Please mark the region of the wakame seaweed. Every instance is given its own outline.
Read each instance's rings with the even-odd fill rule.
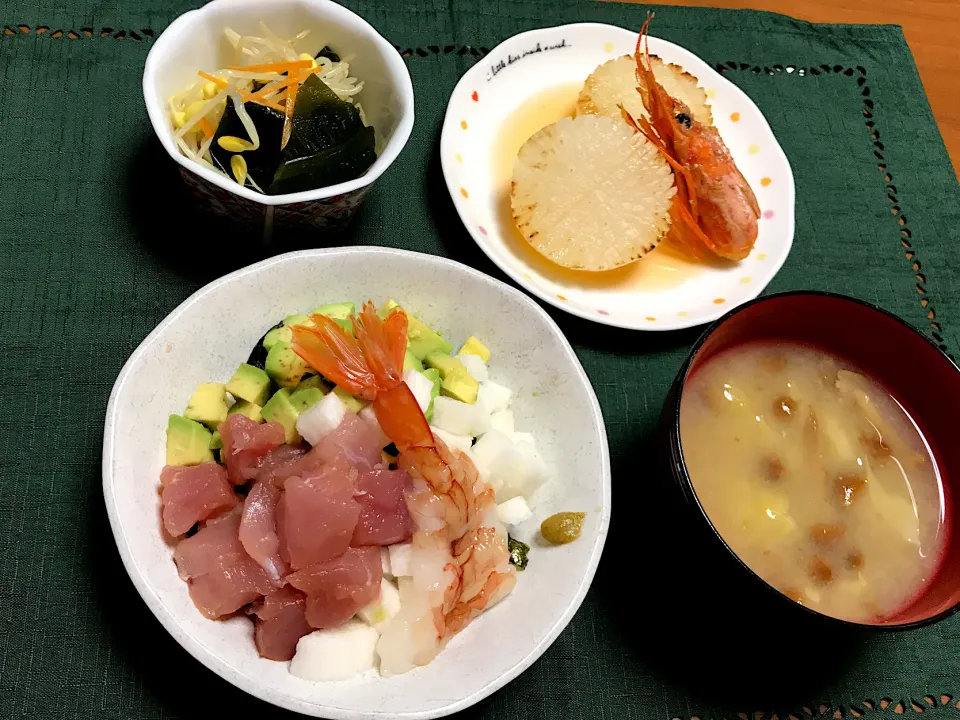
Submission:
[[[358,178],[376,159],[374,131],[363,124],[356,106],[340,99],[317,75],[311,75],[301,86],[297,94],[292,121],[291,136],[270,187],[265,189],[268,194],[282,194],[328,186]]]
[[[265,369],[265,363],[268,352],[263,343],[268,333],[272,330],[283,327],[283,321],[281,321],[269,329],[257,342],[250,354],[246,362],[248,364],[261,369]]]
[[[328,46],[325,46],[316,54],[315,59],[325,58],[332,62],[337,63],[341,61],[340,55],[335,52]]]
[[[376,159],[374,129],[363,124],[356,106],[340,99],[317,75],[310,75],[299,88],[295,102],[290,139],[284,149],[280,149],[284,122],[283,113],[254,102],[243,103],[257,130],[261,147],[242,152],[250,177],[269,195],[285,194],[326,187],[357,178],[365,172]],[[247,140],[249,136],[238,116],[232,102],[228,103],[210,149],[216,166],[232,177],[230,162],[233,153],[223,149],[218,142],[222,136],[232,136]]]
[[[508,535],[508,548],[510,555],[509,563],[515,566],[518,571],[523,571],[526,567],[528,563],[528,555],[530,546]]]

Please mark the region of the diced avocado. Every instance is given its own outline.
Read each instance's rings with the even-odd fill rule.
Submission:
[[[408,328],[407,332],[408,340],[407,349],[417,358],[422,360],[431,352],[439,351],[448,354],[452,351],[452,346],[437,333],[404,310],[408,319]],[[388,300],[378,312],[384,320],[395,308],[403,309],[393,300]]]
[[[387,319],[386,318],[394,308],[398,308],[399,304],[395,301],[389,298],[378,311],[378,315],[383,319]]]
[[[299,382],[294,389],[294,392],[309,388],[315,388],[324,393],[329,392],[329,386],[321,376],[317,375],[309,375]]]
[[[297,385],[310,368],[307,363],[294,352],[290,343],[281,341],[273,345],[269,350],[265,365],[266,372],[275,383],[282,388],[291,388]]]
[[[299,413],[292,404],[290,391],[284,388],[277,391],[262,408],[262,415],[267,422],[278,422],[282,424],[285,430],[285,441],[289,444],[296,444],[302,440],[296,428],[296,423]]]
[[[222,448],[223,444],[221,436],[219,431],[214,431],[211,436],[210,442],[209,446],[211,450],[218,450]]]
[[[179,415],[170,415],[166,435],[166,465],[195,465],[209,461],[213,461],[214,457],[210,447],[212,432],[199,423]]]
[[[462,363],[449,354],[437,351],[429,353],[424,359],[425,365],[439,370],[441,378],[446,378],[447,374],[458,372],[467,372]]]
[[[464,370],[454,370],[446,373],[441,386],[441,390],[444,394],[453,398],[472,405],[476,402],[479,388],[479,383]]]
[[[347,407],[350,410],[356,413],[368,404],[362,401],[341,387],[338,386],[333,389],[334,394],[336,394]]]
[[[283,327],[271,329],[265,336],[262,343],[264,348],[265,348],[269,351],[275,345],[279,342],[292,342],[293,334],[288,326],[283,326]]]
[[[225,385],[217,383],[201,383],[191,397],[183,416],[214,428],[226,419],[228,409]]]
[[[226,385],[226,391],[239,400],[244,400],[255,405],[261,406],[269,399],[270,389],[270,376],[263,370],[242,362]]]
[[[490,350],[474,336],[469,336],[458,353],[459,355],[468,354],[472,354],[481,358],[484,363],[489,363],[490,357]]]
[[[405,371],[412,368],[419,372],[423,372],[424,367],[421,361],[408,350],[407,350],[405,354],[403,366],[403,371]]]
[[[314,325],[307,315],[300,314],[296,314],[285,317],[283,321],[284,326],[301,325],[309,326]]]
[[[452,351],[452,345],[430,328],[408,313],[408,350],[418,358],[423,359],[432,352],[440,352],[448,354]]]
[[[290,394],[290,403],[298,413],[302,413],[308,408],[320,401],[324,397],[324,393],[318,388],[305,388],[296,390]]]
[[[430,401],[426,411],[424,415],[429,422],[433,416],[433,401],[440,393],[441,385],[440,374],[438,370],[434,368],[428,368],[422,372],[423,375],[433,382]]]
[[[262,409],[260,405],[249,402],[245,400],[238,400],[230,409],[228,414],[241,414],[257,423],[263,422]]]
[[[351,302],[341,302],[322,305],[314,309],[311,314],[315,314],[324,315],[333,319],[346,319],[355,314],[356,308],[355,303]]]

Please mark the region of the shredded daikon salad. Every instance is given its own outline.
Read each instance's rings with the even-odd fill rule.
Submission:
[[[307,52],[309,29],[290,37],[280,37],[261,21],[262,36],[241,35],[229,27],[224,30],[225,37],[236,54],[232,64],[212,72],[198,71],[195,83],[169,98],[169,110],[178,148],[187,157],[224,176],[231,177],[221,163],[216,161],[211,152],[218,128],[230,102],[249,138],[225,137],[216,138],[221,148],[234,154],[229,163],[233,180],[265,192],[247,171],[242,152],[258,150],[265,143],[275,139],[262,137],[244,104],[252,102],[283,114],[284,120],[278,153],[288,145],[293,127],[294,108],[298,90],[310,76],[315,75],[341,100],[352,104],[358,112],[363,126],[367,126],[362,107],[353,99],[363,88],[364,82],[350,76],[350,63],[325,46],[318,52]]]

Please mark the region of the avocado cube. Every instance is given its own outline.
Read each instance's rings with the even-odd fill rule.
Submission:
[[[440,374],[438,370],[434,368],[428,368],[421,373],[433,383],[430,400],[427,409],[424,414],[429,423],[433,416],[433,400],[440,394],[441,384]]]
[[[274,328],[267,332],[262,342],[263,347],[268,351],[279,342],[284,342],[291,343],[293,338],[293,334],[289,326],[285,326],[278,328]]]
[[[474,336],[469,336],[458,353],[459,355],[468,354],[472,354],[481,358],[485,364],[489,363],[491,353],[487,347]]]
[[[215,460],[210,447],[212,432],[199,423],[179,415],[170,415],[166,433],[166,465],[197,465],[201,463]]]
[[[337,385],[333,390],[333,393],[338,396],[348,409],[355,413],[359,412],[367,404],[356,397],[352,394]]]
[[[265,369],[270,378],[281,388],[291,388],[297,385],[303,377],[310,369],[308,364],[292,349],[290,342],[279,341],[270,348],[265,363]]]
[[[210,442],[209,446],[211,450],[218,450],[222,448],[223,444],[221,436],[219,431],[214,431],[211,436]]]
[[[263,370],[242,362],[226,385],[226,390],[239,400],[244,400],[260,407],[268,400],[270,393],[270,376]]]
[[[405,353],[403,367],[403,371],[410,369],[414,369],[419,372],[423,372],[424,367],[421,361],[408,350]]]
[[[385,302],[377,312],[380,317],[385,320],[389,315],[395,308],[399,308],[402,310],[397,302],[391,299],[390,299]]]
[[[437,351],[449,354],[453,350],[452,346],[437,333],[402,308],[394,300],[388,300],[378,312],[384,320],[394,309],[399,309],[407,315],[408,323],[407,337],[408,341],[407,349],[418,359],[423,360],[427,354]]]
[[[355,302],[340,302],[338,303],[325,304],[314,309],[311,314],[315,314],[324,315],[333,319],[346,319],[355,314],[356,310]]]
[[[299,314],[295,314],[285,317],[283,320],[283,326],[289,326],[296,325],[311,326],[314,324],[307,315]]]
[[[184,413],[184,417],[204,424],[214,428],[226,419],[228,409],[225,385],[217,383],[201,383],[191,397]]]
[[[296,428],[296,423],[299,413],[292,404],[290,391],[284,388],[277,391],[263,407],[262,412],[263,418],[268,422],[279,422],[285,429],[285,441],[289,444],[299,443],[302,439]]]
[[[467,373],[466,369],[461,362],[449,354],[437,351],[429,354],[424,358],[424,363],[429,367],[437,369],[439,371],[441,378],[446,378],[448,374],[458,372]]]
[[[290,402],[297,412],[301,413],[324,398],[324,394],[319,388],[307,388],[297,389],[290,394]]]
[[[230,409],[228,414],[241,414],[253,421],[259,423],[263,422],[262,409],[260,405],[249,402],[245,400],[238,400]]]
[[[474,404],[477,399],[479,387],[479,383],[464,370],[454,370],[447,373],[444,377],[441,386],[441,390],[443,394],[469,404]]]
[[[330,388],[329,384],[319,375],[309,375],[299,382],[293,391],[297,391],[309,388],[315,388],[324,393],[328,392]]]

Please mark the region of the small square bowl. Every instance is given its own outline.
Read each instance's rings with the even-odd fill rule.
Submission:
[[[179,165],[185,184],[203,208],[244,225],[262,224],[266,235],[275,227],[300,226],[331,229],[345,225],[358,210],[366,193],[397,157],[410,136],[414,120],[414,99],[411,79],[403,59],[390,43],[360,16],[329,0],[214,0],[199,9],[182,14],[157,38],[146,60],[143,78],[144,97],[151,124],[165,150]],[[305,29],[312,31],[308,39],[331,45],[340,55],[351,58],[351,74],[365,82],[359,98],[369,123],[375,128],[380,151],[377,159],[364,175],[344,183],[291,194],[265,195],[240,185],[183,156],[177,148],[167,100],[195,80],[197,70],[212,72],[227,65],[224,29],[229,26],[241,34],[258,34],[260,21],[281,36],[292,36]]]

